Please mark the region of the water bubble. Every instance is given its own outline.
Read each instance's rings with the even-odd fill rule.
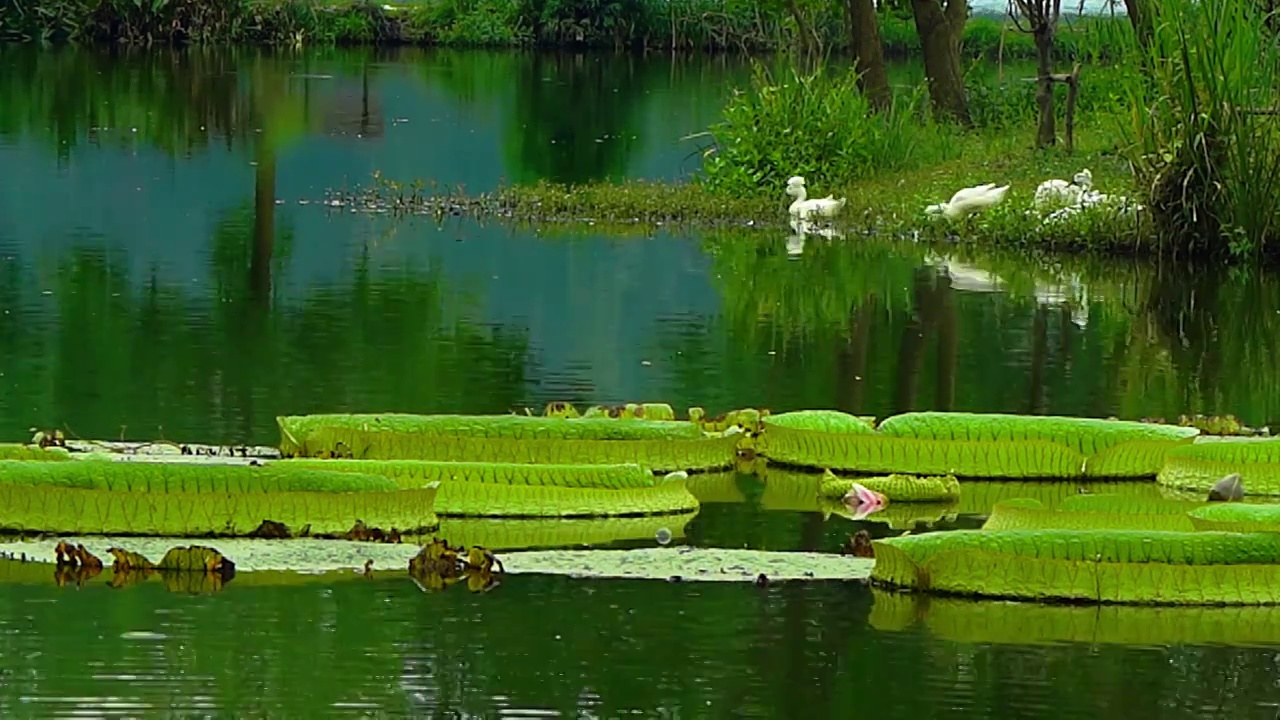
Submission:
[[[669,544],[672,539],[672,533],[668,528],[665,527],[658,529],[655,536],[658,543],[664,546]]]

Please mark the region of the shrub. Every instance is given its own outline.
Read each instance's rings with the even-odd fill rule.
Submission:
[[[913,166],[941,144],[939,130],[921,110],[922,94],[896,98],[892,110],[875,115],[859,89],[854,71],[822,69],[807,76],[792,70],[786,82],[776,84],[762,65],[756,64],[750,90],[734,92],[723,113],[723,119],[709,130],[716,147],[705,154],[704,179],[714,190],[735,194],[757,193],[761,187],[780,188],[791,175],[804,175],[810,186],[828,186],[866,177],[873,172]]]

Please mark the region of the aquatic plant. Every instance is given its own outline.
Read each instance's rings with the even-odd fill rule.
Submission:
[[[874,424],[866,419],[836,410],[801,410],[783,413],[771,414],[763,420],[765,429],[774,427],[837,433],[872,434],[876,431]]]
[[[1031,498],[1015,498],[998,502],[992,508],[982,530],[1023,530],[1052,529],[1075,530],[1101,530],[1110,529],[1180,531],[1189,532],[1195,530],[1189,512],[1206,504],[1202,502],[1113,494],[1089,494],[1066,498],[1057,508],[1051,510],[1039,501]],[[1086,499],[1088,503],[1077,503],[1076,499]]]
[[[280,419],[283,451],[286,456],[347,458],[361,460],[421,460],[479,462],[555,464],[599,463],[605,464],[636,463],[657,472],[722,468],[733,464],[738,440],[735,436],[709,437],[695,424],[684,422],[583,418],[575,419],[510,416],[481,419],[454,416],[437,419],[409,416],[394,420],[388,415],[389,422],[378,422],[359,416],[316,416]]]
[[[1188,513],[1188,517],[1195,530],[1247,533],[1252,532],[1264,532],[1275,533],[1280,532],[1280,504],[1244,504],[1235,502],[1223,503],[1216,502],[1203,504]]]
[[[1000,413],[912,412],[894,416],[881,422],[878,431],[890,436],[958,440],[980,440],[997,441],[1038,439],[1059,442],[1085,455],[1094,455],[1113,448],[1122,443],[1137,441],[1167,441],[1171,443],[1188,442],[1199,433],[1198,429],[1138,422],[1074,417],[1017,415]]]
[[[962,530],[945,533],[928,533],[873,541],[876,559],[872,581],[890,586],[947,594],[1102,602],[1172,604],[1280,604],[1280,534],[1125,530]]]
[[[457,481],[442,482],[433,507],[438,515],[453,517],[495,517],[516,518],[549,517],[581,518],[590,517],[629,517],[687,513],[700,509],[699,501],[686,487],[684,478],[671,478],[648,487],[622,488],[618,489],[570,487],[547,485],[503,485]]]
[[[891,503],[928,503],[951,502],[961,498],[961,484],[954,476],[928,477],[900,474],[894,474],[879,477],[839,478],[827,471],[822,477],[818,492],[821,497],[831,499],[843,499],[855,483],[887,497]]]
[[[1168,487],[1207,493],[1218,480],[1231,473],[1239,473],[1247,493],[1254,495],[1280,495],[1280,439],[1249,441],[1228,441],[1198,444],[1170,451],[1157,475],[1158,482]]]
[[[624,464],[561,465],[549,464],[537,465],[489,462],[436,462],[417,460],[298,460],[279,461],[276,467],[297,467],[329,471],[379,475],[391,479],[401,487],[409,489],[421,487],[434,481],[519,485],[552,486],[570,488],[598,488],[609,489],[645,488],[655,486],[655,476],[646,468],[634,463]]]
[[[357,433],[384,433],[406,443],[422,438],[453,436],[489,438],[535,439],[539,438],[608,440],[695,439],[703,437],[701,430],[691,422],[655,421],[640,419],[617,420],[601,418],[565,418],[512,415],[474,415],[381,413],[377,414],[316,414],[301,416],[282,416],[277,419],[283,441],[282,452],[294,452],[304,439],[324,445],[344,444]]]
[[[67,463],[0,461],[0,485],[19,485],[95,489],[126,492],[175,493],[189,492],[264,493],[288,491],[327,492],[341,493],[368,490],[390,491],[398,488],[394,481],[379,475],[364,473],[343,473],[314,467],[306,468],[280,464],[263,467],[244,465],[138,462],[120,462],[96,458]]]
[[[919,475],[954,475],[958,477],[1001,478],[1076,478],[1082,475],[1084,456],[1064,445],[1044,440],[1003,441],[957,441],[775,429],[767,433],[756,442],[760,452],[772,461],[793,465],[865,473],[899,473]]]
[[[1127,74],[1124,85],[1130,110],[1123,128],[1131,141],[1123,152],[1136,168],[1159,232],[1162,247],[1170,252],[1194,255],[1256,257],[1267,252],[1276,241],[1277,207],[1274,200],[1280,193],[1280,118],[1271,104],[1280,87],[1280,51],[1264,22],[1266,10],[1257,3],[1241,0],[1205,3],[1188,0],[1171,0],[1150,4],[1150,38],[1133,48],[1133,64],[1144,72]]]
[[[873,605],[869,619],[870,625],[881,632],[920,631],[920,623],[934,636],[960,643],[981,645],[1000,644],[1026,645],[1078,643],[1093,647],[1100,645],[1124,645],[1150,647],[1185,645],[1251,645],[1280,643],[1280,615],[1274,607],[1202,607],[1191,606],[1165,607],[1073,605],[1022,602],[997,604],[983,599],[923,596],[872,588]]]
[[[32,445],[13,443],[1,443],[0,448],[0,461],[51,461],[55,462],[68,461],[73,458],[65,447],[43,447],[37,444]]]
[[[343,492],[289,491],[261,492],[189,491],[156,492],[78,488],[55,485],[0,484],[0,531],[30,533],[76,533],[106,535],[195,536],[247,536],[257,531],[266,518],[290,528],[308,528],[311,535],[342,535],[358,523],[401,532],[427,532],[439,523],[432,509],[437,487],[407,490]]]

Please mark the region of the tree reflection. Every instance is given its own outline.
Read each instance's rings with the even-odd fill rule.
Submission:
[[[504,151],[516,182],[545,179],[566,184],[622,177],[638,147],[640,99],[646,85],[644,76],[653,66],[636,63],[628,56],[576,53],[537,53],[520,66],[515,82],[515,110],[510,116]]]
[[[788,258],[781,243],[762,242],[757,235],[719,231],[705,241],[723,304],[720,314],[707,320],[695,347],[686,339],[672,346],[682,352],[675,392],[717,398],[723,409],[753,405],[779,410],[828,406],[881,417],[912,409],[954,410],[1176,419],[1181,413],[1234,413],[1252,425],[1277,419],[1277,366],[1269,361],[1280,349],[1280,281],[1260,273],[1220,273],[1091,260],[1048,269],[1008,255],[980,255],[964,261],[1000,280],[990,285],[976,272],[955,283],[948,273],[924,265],[919,249],[853,241],[812,243],[801,258]],[[720,380],[700,358],[732,358]]]

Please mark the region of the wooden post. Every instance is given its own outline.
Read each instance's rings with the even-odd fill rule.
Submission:
[[[1081,66],[1078,61],[1073,67],[1071,74],[1067,78],[1067,84],[1068,88],[1065,111],[1065,144],[1068,155],[1074,150],[1074,116]]]
[[[1049,74],[1050,81],[1054,83],[1062,83],[1068,85],[1065,113],[1065,145],[1068,152],[1073,151],[1074,139],[1074,115],[1076,99],[1078,91],[1081,66],[1078,62],[1074,64],[1072,72],[1068,74]],[[1040,78],[1022,78],[1026,82],[1039,82]]]

